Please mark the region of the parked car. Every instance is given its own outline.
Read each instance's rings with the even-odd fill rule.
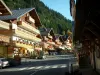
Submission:
[[[9,63],[6,58],[0,58],[0,68],[3,68],[9,66]]]

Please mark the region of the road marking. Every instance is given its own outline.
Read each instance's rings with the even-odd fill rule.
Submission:
[[[43,67],[44,66],[39,66],[34,69],[39,69]]]
[[[46,66],[45,69],[51,68],[50,67],[50,66]]]
[[[31,75],[33,75],[39,71],[39,70],[36,71],[30,74]]]
[[[62,65],[61,68],[63,68],[67,67],[67,65]]]
[[[36,67],[29,67],[31,68],[27,68],[30,69],[34,69]]]
[[[26,68],[21,68],[18,70],[24,70],[28,68]]]
[[[51,68],[57,68],[59,66],[56,65]]]
[[[35,69],[39,69],[34,72],[29,75],[34,75],[35,74],[39,71],[41,71],[40,67],[41,69],[43,66],[39,66],[39,67],[35,67]]]

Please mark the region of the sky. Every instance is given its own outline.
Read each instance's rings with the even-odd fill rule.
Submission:
[[[52,9],[60,13],[65,17],[68,19],[72,20],[72,17],[70,15],[70,9],[69,0],[39,0],[41,1],[47,6]]]

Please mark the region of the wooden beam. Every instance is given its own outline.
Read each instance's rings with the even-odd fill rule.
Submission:
[[[5,8],[0,8],[0,11],[5,10],[7,9]]]
[[[99,29],[100,29],[100,27],[92,21],[90,22]]]
[[[5,8],[10,15],[12,15],[12,12],[10,10],[3,1],[4,0],[0,0],[0,5]],[[0,12],[1,12],[1,11],[0,10]]]
[[[1,16],[9,15],[9,13],[3,13],[3,15],[1,11],[0,17]]]
[[[86,29],[91,32],[91,33],[97,37],[100,37],[97,33],[94,33],[96,32],[90,29],[85,27],[85,29]]]

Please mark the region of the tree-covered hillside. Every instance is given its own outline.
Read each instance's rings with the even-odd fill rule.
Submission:
[[[72,24],[71,26],[71,21],[67,19],[61,14],[47,7],[44,3],[39,0],[4,0],[7,5],[10,9],[14,9],[23,8],[35,7],[40,18],[42,25],[46,26],[44,27],[49,27],[53,28],[56,33],[60,32],[59,31],[63,32],[65,30],[70,29],[71,31]]]

